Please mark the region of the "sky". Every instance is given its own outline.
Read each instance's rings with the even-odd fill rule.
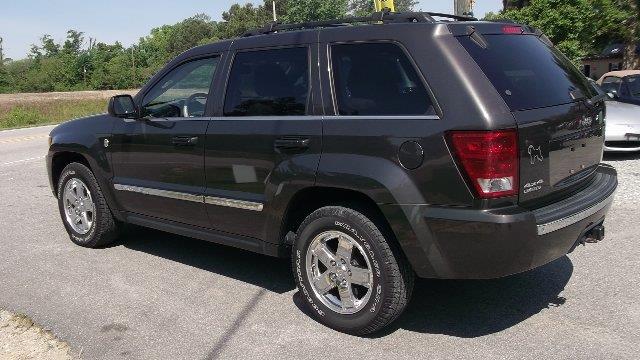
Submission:
[[[63,42],[67,30],[72,29],[84,32],[86,38],[94,38],[101,42],[112,43],[119,41],[127,46],[137,42],[139,38],[148,35],[151,29],[166,24],[173,24],[198,13],[206,13],[216,20],[220,20],[222,12],[226,10],[234,3],[263,3],[259,0],[120,0],[98,1],[76,0],[12,0],[5,2],[0,10],[0,36],[5,40],[3,45],[5,57],[16,59],[25,58],[32,44],[36,44],[44,34],[49,34],[58,42]],[[420,0],[417,8],[426,11],[453,13],[453,0]],[[476,0],[475,15],[482,18],[486,12],[499,10],[502,5],[502,0]]]

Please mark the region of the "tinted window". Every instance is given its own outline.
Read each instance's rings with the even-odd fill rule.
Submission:
[[[622,82],[623,81],[619,78],[617,77],[613,77],[609,76],[611,77],[606,77],[603,81],[601,87],[605,92],[610,92],[615,89],[616,93],[620,91],[620,86]]]
[[[200,117],[204,116],[209,90],[218,62],[219,58],[207,58],[186,63],[177,67],[170,72],[144,96],[142,108],[143,115],[160,118],[183,117]]]
[[[485,48],[474,42],[470,36],[458,37],[460,42],[479,65],[512,110],[522,110],[562,104],[572,102],[581,97],[592,97],[596,95],[584,76],[570,61],[555,48],[547,45],[537,37],[532,35],[484,35],[489,45]]]
[[[309,76],[308,53],[307,48],[290,48],[284,49],[244,52],[238,53],[235,58],[230,77],[225,103],[224,112],[225,116],[269,116],[302,115],[306,114],[307,102],[309,91]]]
[[[399,46],[389,43],[370,43],[366,44],[348,44],[332,46],[332,60],[334,84],[339,115],[423,115],[435,113],[428,93],[421,79],[412,64]]]
[[[640,98],[640,76],[630,76],[626,78],[626,79],[628,86],[629,92],[632,97]]]

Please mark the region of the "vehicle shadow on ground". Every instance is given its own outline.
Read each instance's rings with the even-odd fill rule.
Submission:
[[[269,291],[281,294],[295,289],[295,284],[291,274],[291,266],[288,259],[279,259],[204,241],[139,227],[131,226],[114,246],[124,246],[130,249],[143,252],[235,279],[263,288]]]
[[[404,314],[395,322],[381,332],[368,336],[374,338],[386,336],[400,329],[424,333],[441,334],[466,338],[478,337],[498,332],[516,325],[547,308],[561,306],[566,300],[558,294],[563,291],[573,272],[573,266],[569,258],[565,256],[547,265],[525,273],[494,280],[417,280],[412,300]],[[289,259],[278,259],[208,242],[143,228],[131,227],[114,246],[122,246],[195,267],[241,281],[281,294],[295,289]],[[301,311],[310,315],[300,293],[296,291],[292,300]]]
[[[603,157],[603,161],[607,162],[624,161],[632,160],[636,160],[640,159],[640,152],[632,153],[612,153],[606,152]]]
[[[384,337],[400,329],[423,333],[438,334],[467,338],[478,337],[498,332],[514,326],[547,308],[561,306],[567,300],[559,295],[568,282],[573,272],[573,265],[567,256],[545,266],[529,272],[495,280],[433,280],[417,279],[411,302],[403,315],[395,322],[380,332],[367,336],[371,338]],[[303,297],[298,291],[293,297],[297,307],[307,315],[311,315],[305,305]]]
[[[516,325],[538,313],[544,309],[563,305],[567,299],[559,295],[564,289],[573,272],[573,265],[568,257],[564,256],[556,261],[537,269],[524,273],[500,279],[490,280],[417,280],[412,300],[405,313],[389,328],[374,337],[384,336],[398,329],[404,329],[417,332],[447,335],[466,338],[473,338],[499,332]]]

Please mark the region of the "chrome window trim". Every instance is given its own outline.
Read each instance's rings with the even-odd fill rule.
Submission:
[[[363,119],[370,120],[442,120],[438,115],[331,115],[322,117],[327,120],[359,120]]]
[[[120,184],[113,184],[116,191],[124,191],[173,199],[220,206],[236,208],[261,212],[265,206],[261,203],[216,197],[200,195],[164,190],[143,187]]]
[[[263,210],[264,205],[261,203],[239,200],[224,198],[215,197],[209,196],[205,196],[204,200],[206,204],[220,206],[229,207],[260,212]]]
[[[577,213],[561,219],[553,221],[543,224],[537,225],[537,232],[539,236],[548,234],[574,224],[588,217],[593,215],[607,206],[612,203],[615,193],[614,193],[599,203],[591,207]]]

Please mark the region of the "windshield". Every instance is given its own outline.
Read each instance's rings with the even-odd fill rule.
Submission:
[[[636,76],[631,76],[627,77],[627,81],[629,89],[631,96],[636,98],[640,98],[640,75],[634,75]]]
[[[488,45],[483,46],[476,42],[469,36],[457,37],[460,42],[484,72],[510,108],[514,111],[538,108],[569,103],[580,99],[594,97],[596,93],[582,73],[561,53],[556,48],[547,45],[536,36],[532,35],[484,35]]]

